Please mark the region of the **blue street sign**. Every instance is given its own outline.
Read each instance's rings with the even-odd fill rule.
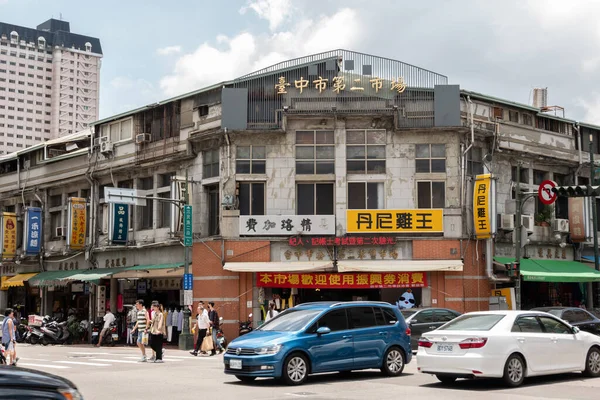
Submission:
[[[127,244],[129,220],[129,205],[125,204],[114,204],[113,221],[112,244],[121,244],[125,245]]]
[[[26,209],[25,240],[25,255],[38,255],[41,249],[42,233],[42,213],[41,208],[35,207],[29,207]]]
[[[191,273],[186,273],[185,275],[184,273],[183,290],[192,290],[193,288],[193,277]]]
[[[192,205],[184,205],[183,209],[184,219],[184,246],[191,247],[193,242],[193,237],[192,214]]]

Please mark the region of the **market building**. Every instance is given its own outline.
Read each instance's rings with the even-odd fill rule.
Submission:
[[[447,307],[463,312],[489,309],[499,297],[516,307],[511,291],[516,285],[507,267],[514,256],[514,231],[524,226],[522,307],[530,307],[556,301],[576,303],[588,298],[589,282],[600,280],[592,264],[579,262],[592,254],[589,199],[560,199],[549,209],[534,197],[522,203],[522,221],[516,221],[515,183],[518,178],[525,192],[534,192],[544,180],[551,179],[561,184],[585,184],[589,171],[589,134],[598,154],[600,127],[579,123],[551,113],[547,106],[534,107],[463,90],[448,83],[447,77],[405,63],[343,50],[336,50],[280,63],[248,75],[95,122],[86,130],[0,158],[0,167],[12,165],[0,175],[0,204],[3,209],[3,238],[1,307],[24,301],[27,313],[65,312],[72,307],[86,317],[101,316],[106,308],[125,309],[137,298],[156,299],[177,310],[200,301],[214,301],[225,320],[225,335],[235,337],[239,323],[253,313],[255,322],[260,323],[270,300],[281,310],[306,301],[380,300],[408,307]],[[193,223],[189,233],[192,249],[193,297],[184,299],[185,233],[181,204],[192,205]],[[108,202],[106,189],[135,190],[136,204]],[[41,217],[40,242],[33,242],[35,216]],[[61,149],[58,158],[48,149]]]

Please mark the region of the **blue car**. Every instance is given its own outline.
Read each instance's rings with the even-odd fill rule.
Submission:
[[[309,374],[329,372],[348,372],[354,370],[378,368],[388,376],[399,376],[411,359],[410,330],[398,308],[383,302],[318,302],[301,304],[282,313],[249,334],[240,337],[230,342],[224,357],[225,374],[235,375],[242,382],[250,382],[259,377],[268,377],[280,379],[290,385],[298,385],[305,382]]]

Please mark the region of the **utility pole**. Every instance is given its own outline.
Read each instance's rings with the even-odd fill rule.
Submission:
[[[513,271],[519,271],[515,279],[515,294],[516,310],[521,310],[521,280],[520,269],[521,247],[522,238],[521,237],[522,230],[521,211],[522,202],[521,198],[520,181],[521,162],[517,162],[516,173],[516,191],[515,195],[516,201],[516,239],[515,260],[513,264]]]
[[[188,276],[190,272],[190,250],[192,243],[188,243],[186,239],[186,229],[185,227],[187,223],[186,219],[187,217],[189,201],[189,191],[190,185],[188,179],[188,171],[186,167],[185,178],[186,185],[185,190],[184,202],[180,209],[184,216],[184,239],[183,237],[184,245],[184,276]],[[193,348],[193,335],[191,335],[189,323],[191,312],[189,308],[192,304],[184,304],[183,314],[184,312],[182,332],[179,337],[179,349],[184,350],[188,350]],[[189,218],[191,224],[191,210],[189,210]]]
[[[598,230],[597,211],[597,204],[596,197],[592,195],[592,203],[593,233],[594,259],[594,263],[596,271],[600,271],[599,258],[598,239],[597,234]],[[593,135],[590,133],[589,140],[590,166],[590,184],[595,187],[595,167],[594,160],[593,139]],[[587,307],[592,310],[593,304],[588,304]],[[592,296],[587,296],[593,300],[593,293]],[[600,298],[596,300],[599,302]],[[592,286],[592,292],[593,290],[593,283]]]

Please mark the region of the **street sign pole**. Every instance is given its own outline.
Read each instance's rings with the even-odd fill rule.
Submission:
[[[183,205],[184,227],[184,277],[190,277],[188,276],[192,275],[191,279],[193,282],[193,275],[190,272],[190,250],[193,243],[192,210],[192,206],[188,204],[189,200],[189,190],[188,173],[186,168],[186,184],[184,201]],[[189,350],[194,347],[193,336],[190,332],[190,328],[189,324],[191,313],[189,306],[193,304],[187,304],[189,301],[189,296],[184,296],[184,299],[186,299],[183,310],[184,314],[182,332],[179,338],[179,350]],[[184,287],[186,280],[184,279]]]
[[[593,233],[594,257],[594,262],[595,270],[600,271],[599,258],[598,240],[597,233],[598,229],[597,212],[597,203],[595,195],[594,197],[591,197],[592,203]],[[590,182],[592,186],[595,186],[595,169],[594,160],[593,139],[593,135],[590,134],[589,146],[590,160],[591,165],[590,168]],[[589,310],[593,309],[594,305],[591,303],[586,305]],[[599,297],[595,300],[598,304],[600,301],[600,292]],[[593,301],[593,295],[587,297]],[[593,283],[591,287],[593,290]]]

